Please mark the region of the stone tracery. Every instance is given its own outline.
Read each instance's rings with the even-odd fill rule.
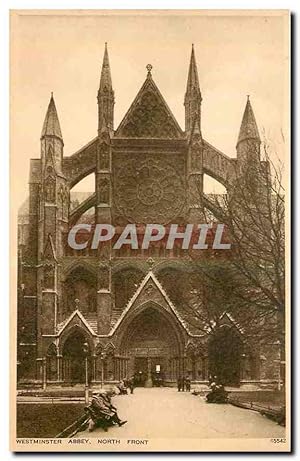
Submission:
[[[115,167],[114,201],[119,214],[124,217],[130,222],[144,223],[148,222],[163,223],[167,223],[181,214],[185,201],[184,181],[182,176],[176,169],[172,163],[167,163],[162,157],[146,155],[145,160],[137,162],[137,158],[126,159]]]

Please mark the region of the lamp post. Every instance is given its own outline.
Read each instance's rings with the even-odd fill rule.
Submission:
[[[103,387],[104,381],[104,360],[106,356],[104,352],[101,352],[100,356],[101,364],[101,388]]]
[[[245,368],[246,364],[246,355],[247,354],[243,353],[241,355],[242,360],[241,369],[241,381],[244,381],[246,377],[246,372]]]
[[[43,390],[45,390],[47,385],[47,369],[46,358],[45,356],[42,360],[42,384]]]
[[[147,350],[147,378],[145,383],[145,387],[149,388],[153,386],[152,375],[151,370],[152,372],[152,362],[151,360],[149,348]]]
[[[89,345],[86,341],[83,345],[83,353],[85,357],[85,404],[88,405],[89,401],[89,391],[88,372],[88,359],[89,349]]]

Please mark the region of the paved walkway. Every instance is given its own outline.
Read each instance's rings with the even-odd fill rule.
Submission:
[[[136,388],[133,395],[123,396],[116,396],[113,400],[118,409],[119,417],[129,421],[122,427],[113,427],[106,433],[100,428],[90,433],[78,433],[77,437],[87,436],[92,437],[128,438],[132,437],[136,438],[165,437],[172,438],[260,438],[285,437],[285,428],[280,426],[256,412],[236,407],[229,404],[207,404],[202,397],[192,395],[188,393],[177,392],[177,389],[169,388]]]

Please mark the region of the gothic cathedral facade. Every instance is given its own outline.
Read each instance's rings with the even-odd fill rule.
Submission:
[[[69,229],[84,218],[93,225],[100,223],[112,224],[118,231],[130,222],[139,225],[142,233],[146,223],[187,225],[205,222],[205,209],[211,209],[209,196],[203,193],[203,174],[211,176],[228,189],[234,179],[238,165],[242,165],[254,151],[259,160],[260,139],[250,100],[247,101],[238,139],[236,157],[228,157],[205,140],[201,128],[201,107],[202,101],[194,49],[191,54],[184,104],[185,110],[185,130],[180,127],[154,81],[152,67],[148,64],[146,79],[119,126],[114,126],[114,93],[107,49],[105,45],[98,97],[98,132],[95,138],[73,155],[65,156],[63,138],[53,95],[50,100],[42,130],[40,158],[32,159],[30,165],[28,217],[19,216],[18,347],[18,383],[72,384],[85,382],[85,363],[87,363],[89,383],[112,382],[135,375],[141,385],[153,386],[158,378],[166,385],[174,385],[179,375],[188,374],[194,383],[207,383],[209,376],[220,365],[220,357],[211,343],[211,330],[198,327],[185,309],[186,301],[201,292],[201,280],[190,271],[189,256],[175,248],[168,252],[158,245],[146,251],[121,249],[113,252],[110,243],[97,249],[72,250],[66,242]],[[223,344],[223,379],[226,384],[236,385],[276,383],[275,361],[279,352],[272,343],[262,351],[236,318],[225,310],[220,312],[218,341]],[[81,202],[72,207],[72,188],[91,173],[95,175],[95,190]]]

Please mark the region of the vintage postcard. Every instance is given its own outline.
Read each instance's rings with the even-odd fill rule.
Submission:
[[[11,390],[11,450],[16,451],[216,452],[237,451],[290,451],[290,327],[289,206],[290,184],[290,12],[283,10],[165,10],[108,11],[94,10],[12,10],[10,23],[11,69]]]

